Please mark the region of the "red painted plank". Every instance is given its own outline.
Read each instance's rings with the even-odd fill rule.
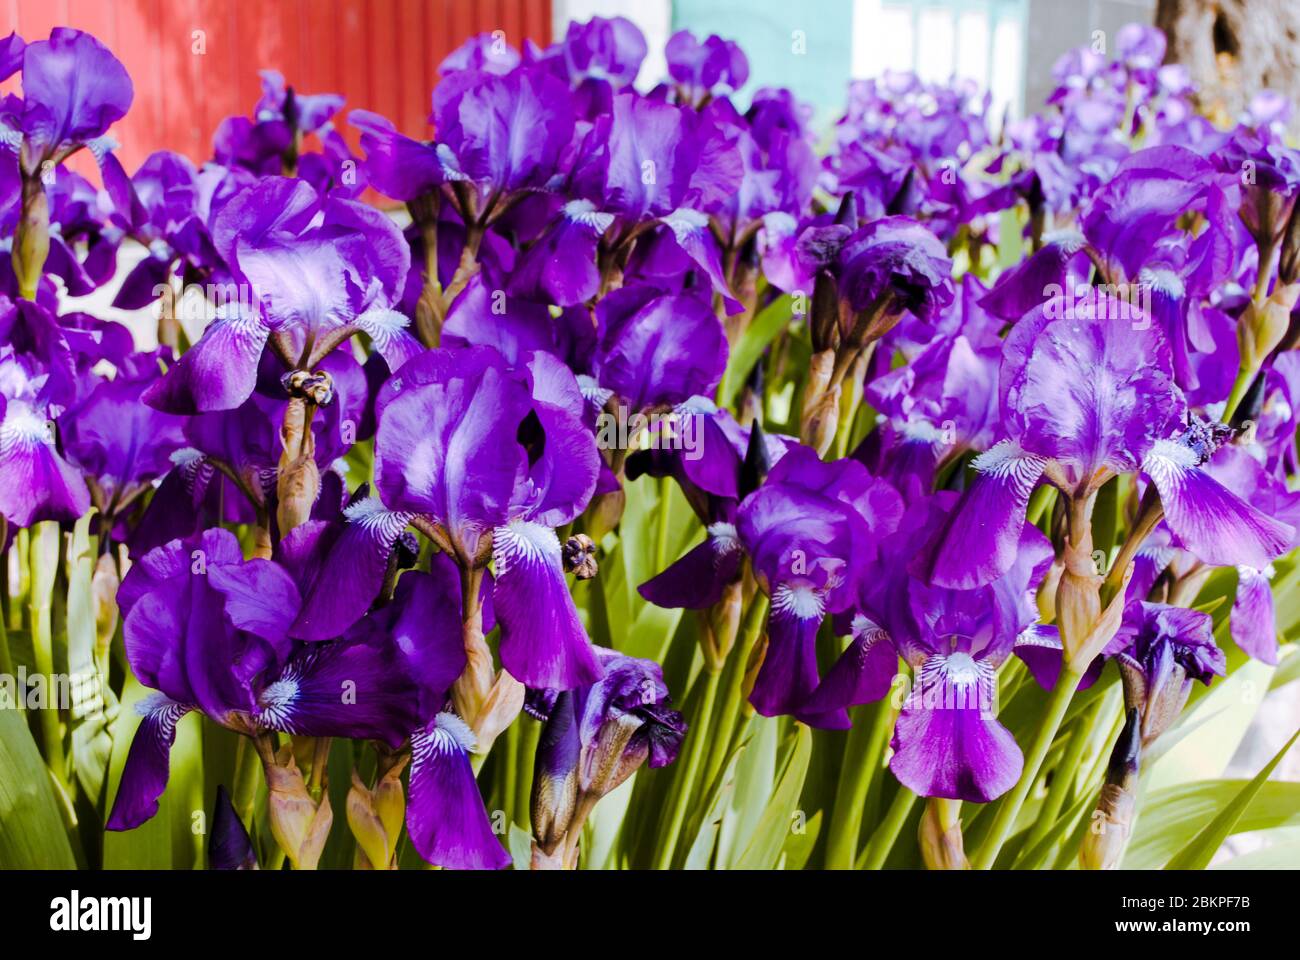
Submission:
[[[367,0],[338,0],[337,17],[339,27],[336,37],[334,56],[341,70],[338,92],[342,92],[348,99],[351,108],[368,108],[371,102],[368,58],[368,45],[362,42],[367,25]]]
[[[366,108],[386,114],[410,136],[429,137],[430,93],[437,81],[437,65],[453,50],[474,34],[504,29],[507,41],[518,48],[527,36],[543,44],[550,40],[550,0],[111,0],[0,0],[0,36],[15,29],[29,41],[45,38],[54,26],[67,25],[90,31],[113,50],[131,74],[137,95],[131,111],[112,131],[122,143],[120,159],[132,171],[155,149],[175,149],[200,162],[211,156],[211,134],[222,119],[232,114],[249,115],[260,93],[259,69],[279,69],[296,88],[308,93],[339,92],[347,98],[347,109]],[[358,137],[341,118],[338,125],[355,148]],[[0,86],[7,93],[20,88],[16,76]]]
[[[400,122],[399,108],[400,100],[397,64],[397,34],[396,9],[391,0],[370,0],[367,27],[364,38],[369,54],[370,81],[369,96],[369,109]]]
[[[399,72],[399,115],[393,119],[400,128],[412,135],[418,135],[427,125],[429,87],[426,82],[425,56],[426,48],[426,4],[418,0],[399,0],[397,15],[398,23],[397,64]]]

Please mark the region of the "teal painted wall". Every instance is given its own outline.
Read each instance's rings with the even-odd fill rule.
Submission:
[[[833,116],[842,110],[851,69],[852,39],[852,0],[673,0],[673,29],[688,29],[702,37],[712,33],[740,42],[750,61],[750,80],[738,99],[742,105],[748,103],[748,94],[764,86],[790,87],[802,99],[815,105],[821,115]],[[795,52],[802,37],[804,53]]]

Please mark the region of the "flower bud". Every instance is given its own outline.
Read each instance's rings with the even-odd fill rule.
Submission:
[[[721,670],[737,638],[743,607],[743,582],[739,580],[726,585],[719,601],[712,607],[701,613],[701,644],[707,669]]]
[[[919,824],[918,837],[923,860],[928,870],[965,870],[970,868],[964,849],[964,844],[960,820],[960,802],[931,796],[927,801]]]
[[[106,653],[110,646],[116,630],[119,609],[116,600],[117,593],[120,582],[116,563],[110,552],[99,556],[92,577],[92,595],[96,625],[97,639],[96,654],[97,658]]]
[[[21,215],[16,226],[12,248],[12,262],[20,297],[29,300],[34,300],[50,247],[49,204],[41,178],[38,174],[23,176],[21,190],[22,202]]]
[[[578,580],[589,580],[595,577],[599,571],[596,556],[596,544],[587,534],[576,534],[565,541],[562,547],[562,558],[564,570],[573,573]]]
[[[580,744],[572,691],[563,691],[557,695],[540,737],[535,755],[533,785],[530,808],[532,828],[537,848],[548,857],[556,852],[569,828],[577,805]]]
[[[523,706],[526,690],[524,685],[504,669],[497,673],[477,716],[469,725],[475,736],[477,753],[484,755],[489,752],[496,739],[518,716]]]
[[[405,758],[382,775],[374,790],[367,789],[354,770],[352,776],[352,785],[347,800],[347,820],[369,867],[376,869],[394,869],[397,845],[405,819],[405,800],[400,777],[406,762]]]
[[[1077,544],[1067,540],[1062,555],[1064,564],[1056,594],[1056,615],[1066,662],[1081,674],[1118,632],[1123,617],[1126,588],[1134,570],[1131,562],[1125,571],[1120,587],[1105,610],[1101,610],[1101,589],[1104,579],[1097,573],[1091,552],[1092,542],[1089,534]]]
[[[837,432],[840,400],[840,388],[830,386],[835,363],[835,351],[825,350],[813,355],[805,388],[801,422],[801,438],[822,456],[829,450]]]
[[[315,870],[323,851],[333,820],[328,793],[323,793],[318,805],[312,800],[301,772],[293,758],[291,746],[285,745],[274,758],[274,762],[263,762],[269,791],[268,810],[273,835],[296,870]]]
[[[605,534],[616,528],[621,520],[626,504],[626,493],[621,489],[598,495],[593,497],[585,514],[586,532],[597,545],[604,538]]]
[[[209,868],[213,870],[258,870],[259,865],[249,834],[239,817],[224,786],[218,785],[217,795],[208,847]]]
[[[1121,864],[1131,831],[1136,802],[1134,790],[1137,779],[1142,741],[1138,711],[1131,707],[1127,713],[1124,727],[1111,755],[1107,773],[1089,829],[1080,847],[1080,864],[1083,869],[1098,870],[1116,869]]]
[[[1250,303],[1241,316],[1238,327],[1238,337],[1242,369],[1257,370],[1282,340],[1288,330],[1292,310],[1300,297],[1300,283],[1278,284],[1262,304]]]
[[[277,519],[282,536],[307,521],[320,490],[320,474],[314,458],[314,437],[310,427],[316,404],[291,392],[291,399],[285,411],[281,429],[282,448],[277,481],[278,508]]]

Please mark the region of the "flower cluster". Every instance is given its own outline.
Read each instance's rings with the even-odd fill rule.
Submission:
[[[920,796],[925,863],[992,867],[1033,791],[1071,755],[1050,750],[1078,689],[1121,684],[1131,721],[1118,780],[1085,782],[1117,825],[1140,755],[1178,722],[1193,686],[1228,672],[1222,642],[1270,665],[1280,657],[1270,581],[1300,538],[1295,411],[1300,408],[1300,157],[1278,133],[1286,106],[1264,97],[1229,131],[1194,114],[1186,73],[1163,64],[1164,37],[1146,26],[1121,30],[1112,59],[1087,48],[1062,59],[1045,113],[1021,120],[993,117],[980,90],[893,74],[852,84],[828,153],[810,111],[787,90],[749,91],[746,54],[722,37],[673,36],[662,84],[635,88],[647,43],[628,20],[594,18],[545,49],[476,37],[442,62],[427,141],[333,95],[303,95],[271,71],[252,114],[223,121],[204,164],[162,151],[128,174],[106,134],[133,98],[126,70],[98,40],[72,29],[0,45],[5,75],[22,72],[0,120],[1,223],[13,254],[0,269],[0,497],[4,548],[20,553],[39,531],[93,514],[101,619],[132,678],[146,688],[104,826],[129,831],[158,813],[180,724],[192,710],[233,733],[266,782],[265,806],[242,764],[218,799],[212,865],[247,867],[284,856],[298,869],[319,865],[335,828],[330,785],[344,789],[355,866],[396,867],[405,848],[442,867],[576,867],[598,802],[636,776],[614,864],[722,864],[715,808],[764,717],[828,750],[827,730],[851,730],[843,788],[828,799],[826,866],[884,862],[902,819],[859,839],[864,791],[883,789],[902,818]],[[114,306],[152,309],[157,330],[135,331],[68,306],[111,280],[127,255]],[[977,853],[966,859],[955,803],[993,804]],[[84,146],[99,163],[100,189],[63,165]],[[1123,852],[1112,842],[1082,844],[1084,865],[1112,865]],[[508,851],[498,808],[532,840]],[[81,774],[45,742],[56,781]],[[1066,815],[1054,789],[1041,816]]]

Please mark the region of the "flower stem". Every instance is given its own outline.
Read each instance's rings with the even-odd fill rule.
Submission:
[[[760,591],[756,593],[745,614],[739,633],[739,642],[729,658],[726,690],[719,709],[702,781],[706,790],[711,788],[713,782],[721,773],[730,749],[732,737],[742,707],[744,682],[747,665],[764,626],[769,604],[767,596]]]
[[[1054,825],[1066,798],[1074,782],[1086,748],[1090,742],[1096,725],[1102,713],[1102,708],[1106,701],[1100,697],[1077,722],[1065,754],[1054,771],[1048,792],[1034,825],[1024,846],[1024,850],[1030,850],[1040,842]]]
[[[1222,414],[1222,422],[1229,423],[1254,381],[1257,371],[1251,368],[1247,364],[1243,363],[1234,382],[1233,387]]]
[[[868,791],[893,725],[893,715],[889,699],[885,698],[871,705],[871,722],[856,723],[850,731],[844,750],[842,766],[829,828],[825,865],[829,869],[851,869],[855,863],[862,820]]]
[[[261,769],[260,758],[252,746],[248,737],[240,736],[236,748],[233,803],[237,814],[247,828],[252,823]]]
[[[1067,664],[1063,668],[1049,699],[1046,710],[1026,758],[1020,779],[1010,793],[1003,798],[987,837],[971,864],[974,869],[991,869],[1011,831],[1050,748],[1071,701],[1084,675]]]
[[[688,808],[693,785],[703,757],[703,749],[709,735],[710,721],[721,675],[720,671],[705,668],[702,679],[704,687],[695,720],[688,732],[684,756],[678,758],[678,769],[673,785],[673,792],[665,821],[666,826],[661,835],[661,844],[655,865],[656,869],[667,869],[671,868],[679,834]]]
[[[883,820],[872,836],[865,856],[863,868],[869,870],[880,870],[886,861],[917,798],[916,794],[907,788],[900,785]]]
[[[671,524],[671,488],[672,480],[667,476],[659,478],[658,484],[657,528],[656,533],[655,562],[654,572],[659,573],[666,569],[668,562],[668,547],[669,531]]]

